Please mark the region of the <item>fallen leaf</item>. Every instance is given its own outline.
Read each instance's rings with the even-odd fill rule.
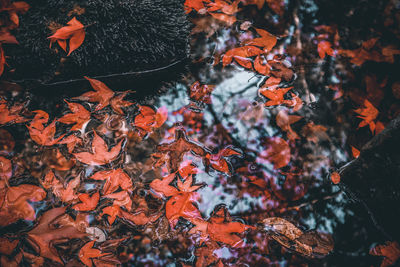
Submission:
[[[400,248],[399,244],[395,241],[389,242],[391,241],[387,241],[384,245],[378,245],[374,247],[370,250],[369,254],[376,256],[383,256],[384,258],[380,266],[381,267],[393,266],[400,257]]]
[[[123,139],[115,146],[109,150],[107,145],[103,139],[94,131],[94,135],[92,143],[92,153],[86,152],[74,153],[73,155],[80,161],[86,164],[91,165],[103,165],[111,162],[116,159],[120,152]]]
[[[89,194],[85,193],[78,195],[79,200],[83,203],[79,203],[73,206],[72,209],[74,209],[78,211],[90,211],[95,209],[99,201],[100,197],[99,193],[97,192],[90,196]]]
[[[130,177],[121,169],[111,169],[113,170],[108,170],[100,171],[89,177],[89,179],[100,180],[104,180],[106,181],[104,185],[102,190],[102,194],[106,195],[112,193],[118,189],[119,187],[123,190],[132,191],[133,187],[132,181]]]
[[[112,254],[110,253],[100,253],[102,252],[98,249],[93,248],[94,244],[95,241],[91,241],[87,243],[80,249],[78,256],[79,254],[79,259],[87,266],[92,267],[93,265],[92,259],[95,258],[99,258],[108,255]]]
[[[69,38],[69,51],[67,55],[68,56],[75,50],[81,46],[85,38],[85,29],[84,31],[85,26],[81,23],[74,17],[66,24],[69,26],[65,26],[59,29],[52,35],[47,39],[50,39],[50,48],[53,43],[57,41],[61,48],[67,53],[67,41]]]
[[[86,110],[83,106],[77,103],[68,102],[65,100],[66,104],[67,103],[69,108],[72,112],[72,113],[64,115],[63,117],[58,119],[59,122],[66,124],[74,124],[70,131],[78,131],[82,129],[84,124],[88,122],[89,121],[91,116],[90,112]]]
[[[99,104],[95,107],[95,111],[98,111],[104,108],[109,105],[111,100],[114,95],[114,92],[110,89],[102,82],[98,80],[89,78],[85,76],[84,78],[88,80],[95,91],[93,91],[87,92],[82,95],[78,97],[72,98],[74,99],[84,101],[95,102]]]

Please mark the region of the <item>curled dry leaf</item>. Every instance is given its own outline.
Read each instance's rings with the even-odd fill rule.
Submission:
[[[331,236],[327,234],[314,231],[304,232],[288,221],[284,219],[277,217],[271,217],[265,219],[261,222],[263,229],[275,240],[280,244],[286,248],[296,252],[303,256],[313,258],[317,258],[325,256],[333,250],[334,245],[333,240]]]

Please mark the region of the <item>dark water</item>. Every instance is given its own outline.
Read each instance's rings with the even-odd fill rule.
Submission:
[[[340,41],[336,49],[358,49],[364,41],[379,36],[382,46],[398,45],[399,1],[285,1],[285,15],[279,16],[266,6],[261,11],[254,6],[246,6],[236,15],[239,22],[228,28],[213,20],[211,26],[202,20],[202,16],[191,12],[190,17],[195,25],[204,27],[205,33],[196,33],[191,36],[191,50],[193,61],[184,77],[162,94],[144,100],[139,104],[167,108],[168,118],[164,125],[139,142],[133,128],[127,127],[128,141],[125,145],[126,159],[118,163],[131,177],[135,185],[134,194],[143,197],[154,210],[166,203],[151,195],[150,182],[168,173],[165,168],[152,169],[149,165],[152,153],[157,153],[157,145],[174,141],[174,129],[180,127],[184,129],[188,138],[214,154],[229,146],[241,151],[241,156],[226,157],[231,173],[224,173],[204,165],[202,158],[191,153],[185,153],[183,160],[191,160],[200,171],[195,176],[196,183],[205,183],[204,187],[197,191],[200,197],[196,204],[203,218],[207,220],[216,208],[223,204],[234,220],[254,226],[267,217],[278,217],[286,219],[305,232],[313,230],[331,235],[334,241],[334,250],[322,258],[304,257],[292,250],[288,250],[264,233],[253,231],[241,236],[245,242],[242,248],[234,248],[220,242],[211,254],[217,259],[209,263],[216,264],[218,260],[226,266],[379,266],[381,259],[368,254],[370,248],[387,240],[374,224],[364,206],[352,199],[331,182],[329,174],[352,159],[351,145],[360,149],[373,135],[367,127],[356,129],[360,121],[352,110],[360,107],[357,96],[369,95],[366,77],[373,77],[381,87],[383,97],[379,105],[380,120],[385,124],[399,112],[400,103],[390,88],[398,78],[399,62],[396,55],[394,63],[369,61],[360,66],[353,65],[348,58],[327,56],[323,60],[317,55],[318,25],[328,25],[337,27]],[[136,227],[121,220],[111,227],[92,213],[91,226],[99,227],[110,240],[128,236],[130,240],[119,247],[116,253],[125,266],[169,266],[194,265],[199,262],[200,247],[198,237],[187,233],[194,225],[181,217],[175,229],[169,228],[165,216],[153,225]],[[251,21],[254,28],[262,28],[280,37],[277,45],[267,58],[282,54],[286,56],[285,62],[295,73],[293,80],[283,82],[283,86],[294,86],[293,92],[303,100],[303,107],[295,112],[284,106],[264,107],[266,99],[258,92],[266,77],[238,66],[214,64],[214,60],[230,49],[238,46],[247,33],[238,26],[245,21]],[[277,125],[276,116],[281,110],[303,118],[290,125],[299,138],[289,142],[290,161],[279,169],[262,155],[270,146],[269,139],[279,137],[288,141],[288,134]],[[32,158],[41,153],[33,143],[24,144],[27,133],[15,126],[5,127],[13,134],[17,144],[13,156],[18,158],[15,162],[27,161],[27,169],[36,171],[35,177],[43,175],[47,165],[43,157],[39,160]],[[190,86],[195,81],[216,86],[211,95],[211,104],[200,103],[189,99]],[[60,248],[60,253],[71,266],[78,266],[76,254],[81,246],[74,244]],[[19,223],[4,229],[3,233],[19,234],[31,228],[31,224]],[[46,110],[53,117],[59,117],[66,110],[61,101]],[[136,107],[130,107],[127,116],[121,119],[132,125],[138,112]],[[104,117],[99,116],[86,127],[86,133],[100,126]],[[41,202],[34,207],[38,216],[49,207],[49,202]],[[81,192],[98,188],[98,184],[86,180]],[[108,137],[124,131],[123,126],[117,129],[104,131]],[[342,88],[345,94],[335,100],[334,86]],[[311,124],[324,126],[323,130],[313,132],[306,129]],[[37,97],[33,96],[30,108],[43,107]],[[99,169],[79,166],[89,176]],[[253,179],[264,181],[260,184],[252,183]],[[30,183],[36,183],[33,178],[25,178]],[[67,178],[73,176],[72,172],[63,175]],[[387,22],[390,17],[394,23]]]

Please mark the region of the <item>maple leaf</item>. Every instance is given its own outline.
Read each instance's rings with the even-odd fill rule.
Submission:
[[[102,209],[102,214],[105,215],[109,215],[108,217],[108,221],[110,225],[112,225],[116,219],[117,217],[120,213],[120,209],[119,205],[111,205],[113,206],[109,206]]]
[[[306,232],[305,233],[298,228],[290,222],[284,219],[277,217],[271,217],[265,219],[261,222],[264,226],[265,231],[268,232],[271,237],[280,244],[288,249],[292,250],[304,256],[311,257],[320,257],[325,255],[332,251],[334,247],[334,243],[332,238],[330,235],[314,231]]]
[[[77,100],[93,102],[97,102],[98,104],[95,109],[95,111],[98,111],[104,108],[110,104],[110,99],[114,96],[114,92],[110,89],[102,82],[98,80],[89,78],[85,76],[83,77],[88,80],[95,91],[93,91],[87,92],[82,95],[78,97],[72,98]]]
[[[246,45],[250,45],[262,47],[264,51],[264,52],[271,51],[274,46],[275,46],[277,42],[277,38],[273,35],[265,30],[256,28],[255,30],[261,37],[250,40],[245,42]]]
[[[92,143],[92,153],[86,152],[74,153],[73,155],[80,161],[86,164],[91,165],[103,165],[111,162],[116,159],[120,152],[123,139],[115,146],[109,150],[107,145],[103,139],[94,131],[94,135]]]
[[[180,192],[175,187],[170,185],[171,182],[175,179],[176,173],[175,171],[174,173],[170,174],[162,179],[163,180],[157,179],[153,180],[150,184],[150,186],[155,192],[160,193],[167,197],[176,195]]]
[[[232,63],[233,58],[234,59],[241,65],[246,68],[250,69],[252,68],[252,64],[250,59],[248,58],[251,57],[256,56],[264,53],[264,51],[255,46],[242,46],[244,47],[234,48],[230,50],[225,53],[222,59],[222,62],[224,67]]]
[[[196,219],[201,219],[201,215],[200,212],[193,202],[197,201],[200,197],[199,194],[195,192],[183,192],[170,198],[166,204],[166,216],[169,221],[172,228],[176,228],[175,227],[180,217],[188,220],[192,222]]]
[[[233,15],[239,11],[238,6],[241,0],[235,0],[232,2],[228,0],[215,0],[215,2],[211,2],[211,0],[207,5],[207,11],[210,12],[220,11],[225,14],[229,15]]]
[[[5,194],[1,197],[3,198],[2,202],[0,206],[0,226],[5,226],[15,222],[20,219],[29,220],[35,220],[35,211],[28,201],[34,202],[43,200],[46,196],[46,192],[41,188],[37,186],[27,184],[23,184],[18,186],[12,187],[8,187],[7,189],[3,189],[0,194]]]
[[[395,241],[389,242],[391,241],[387,241],[384,245],[378,245],[371,249],[369,253],[370,254],[376,256],[383,256],[384,258],[380,266],[381,267],[393,266],[400,257],[400,248],[399,244]]]
[[[260,94],[269,99],[271,99],[265,103],[265,106],[272,106],[279,105],[285,103],[284,95],[290,90],[294,87],[289,87],[287,88],[277,88],[272,90],[266,89],[261,89],[259,90]]]
[[[95,241],[91,241],[87,243],[80,249],[79,254],[79,259],[87,266],[92,267],[93,265],[92,258],[99,258],[108,255],[112,254],[110,253],[100,253],[102,252],[98,249],[94,249],[93,246]]]
[[[315,122],[311,122],[309,123],[308,123],[303,127],[301,132],[304,137],[306,137],[307,140],[312,142],[316,144],[320,140],[329,140],[329,137],[326,132],[327,130],[327,128],[321,125],[317,125],[313,123]]]
[[[253,65],[254,63],[254,69],[259,73],[265,76],[269,75],[271,67],[268,63],[265,63],[265,61],[262,56],[263,55],[258,55],[255,59]]]
[[[376,126],[374,121],[377,117],[379,113],[379,112],[366,98],[364,101],[364,107],[354,110],[355,112],[359,114],[357,117],[362,119],[362,120],[359,125],[358,128],[367,126],[368,124],[372,133],[376,132],[374,131]]]
[[[50,167],[57,170],[64,171],[71,169],[75,164],[75,159],[73,159],[67,160],[62,154],[59,149],[56,149],[56,153],[54,157],[51,158],[50,163]]]
[[[132,92],[130,91],[125,91],[116,96],[115,96],[110,100],[110,104],[113,110],[117,113],[123,115],[125,114],[123,110],[122,109],[123,107],[127,107],[133,105],[134,103],[124,100],[124,99],[128,93]]]
[[[131,211],[132,207],[132,201],[130,196],[127,191],[120,191],[118,192],[105,195],[104,196],[105,198],[109,198],[114,199],[113,204],[113,205],[117,205],[120,207],[124,206],[127,211]]]
[[[2,45],[3,44],[5,43],[10,44],[18,44],[18,42],[13,35],[12,35],[8,32],[0,32],[0,76],[2,75],[4,71],[4,67],[6,64],[6,59]],[[1,118],[0,120],[1,122]],[[18,16],[17,17],[18,19]]]
[[[149,132],[153,130],[153,128],[158,128],[162,126],[167,119],[168,115],[168,111],[166,107],[161,107],[155,112],[151,107],[147,106],[139,106],[139,110],[140,114],[135,117],[134,125],[139,128],[147,132]]]
[[[69,181],[69,182],[64,189],[64,187],[62,183],[57,179],[52,170],[50,170],[45,176],[43,181],[41,181],[42,186],[46,189],[51,189],[56,197],[60,198],[62,201],[67,203],[78,198],[78,197],[75,192],[75,188],[77,188],[80,183],[80,176],[76,176],[76,177]]]
[[[16,105],[9,108],[6,101],[5,100],[0,98],[0,125],[8,124],[9,123],[11,124],[25,122],[27,119],[19,115],[19,114],[23,107],[22,105]],[[1,66],[1,61],[0,64]]]
[[[68,56],[75,50],[81,46],[85,38],[85,29],[84,31],[85,26],[81,23],[74,17],[66,24],[69,26],[65,26],[59,29],[52,35],[47,39],[50,39],[50,48],[53,43],[57,41],[61,48],[67,53],[67,41],[69,38],[69,51],[67,55]]]
[[[193,9],[198,12],[201,12],[206,10],[206,6],[205,8],[204,2],[208,3],[211,0],[186,0],[184,4],[185,11],[186,13],[190,13]]]
[[[81,145],[82,143],[82,139],[81,139],[75,135],[72,134],[58,142],[58,144],[66,144],[69,153],[72,153],[76,145]]]
[[[341,178],[339,173],[337,172],[332,172],[330,178],[331,176],[331,180],[334,184],[338,184],[339,183]]]
[[[360,151],[354,147],[352,146],[351,145],[352,154],[354,158],[358,158],[360,154]]]
[[[100,171],[89,177],[89,179],[100,180],[106,180],[106,182],[103,187],[102,192],[102,194],[108,194],[112,193],[118,189],[120,187],[124,190],[131,191],[133,186],[132,181],[128,175],[121,169],[111,169],[113,170],[108,170]]]
[[[43,257],[54,261],[63,264],[57,252],[56,245],[75,238],[82,238],[88,235],[84,232],[85,225],[88,225],[86,218],[77,216],[76,220],[73,220],[67,213],[65,215],[66,207],[60,207],[51,209],[42,214],[36,227],[27,233],[27,239],[39,255]]]
[[[65,124],[75,124],[71,129],[71,131],[78,131],[82,129],[83,125],[89,121],[90,119],[90,112],[86,110],[83,106],[77,103],[75,103],[69,102],[65,100],[65,101],[68,105],[69,109],[73,112],[72,113],[64,115],[63,117],[58,119],[57,121],[58,121]]]
[[[287,138],[290,140],[300,139],[296,132],[294,132],[290,125],[298,121],[303,118],[300,116],[292,115],[288,115],[287,111],[283,110],[279,111],[276,117],[276,122],[279,127],[284,131],[287,133]]]
[[[209,13],[210,15],[216,19],[224,22],[229,26],[233,25],[237,20],[235,16],[233,16],[221,13],[217,13],[211,12],[213,13]]]
[[[216,154],[207,154],[206,158],[210,161],[211,167],[213,167],[215,170],[229,174],[230,174],[230,168],[226,158],[228,158],[235,155],[240,156],[242,155],[242,153],[230,147],[226,147],[220,151]]]
[[[283,167],[287,165],[290,161],[291,156],[290,152],[290,148],[287,142],[283,139],[279,137],[272,137],[267,139],[266,138],[265,144],[268,148],[260,153],[256,159],[257,163],[265,163],[265,160],[273,164],[275,169],[278,169]]]
[[[193,220],[194,227],[188,232],[192,234],[199,232],[201,233],[201,242],[203,242],[209,238],[215,241],[224,243],[232,247],[241,247],[243,244],[243,240],[237,234],[242,233],[249,229],[254,227],[246,225],[242,223],[238,222],[232,222],[229,214],[225,206],[221,205],[216,207],[208,221],[200,220]]]
[[[54,136],[56,131],[56,119],[45,128],[43,124],[48,123],[49,116],[46,112],[39,110],[32,112],[36,113],[34,118],[31,122],[27,127],[29,131],[31,137],[37,144],[45,146],[51,146],[55,144],[65,136],[65,133],[54,140]]]
[[[10,1],[5,2],[3,1],[2,5],[0,8],[0,12],[5,11],[7,11],[9,16],[10,21],[14,24],[11,28],[12,29],[13,29],[19,26],[19,18],[17,14],[18,13],[25,14],[30,8],[29,4],[23,1],[10,2]]]
[[[198,101],[202,102],[206,104],[211,104],[211,94],[214,89],[215,89],[215,85],[201,85],[199,81],[197,81],[191,85],[190,90],[190,98],[196,101]]]
[[[321,59],[324,59],[326,54],[327,55],[334,56],[334,51],[331,46],[331,43],[327,41],[322,41],[318,43],[318,52]]]
[[[100,194],[97,192],[90,196],[89,194],[85,193],[78,195],[79,200],[83,203],[79,203],[73,206],[72,208],[78,211],[90,211],[95,209],[98,203],[100,198]]]
[[[168,168],[170,173],[177,171],[179,165],[182,161],[185,153],[190,152],[197,156],[205,157],[207,153],[206,149],[195,143],[195,142],[191,141],[187,138],[185,130],[181,127],[176,127],[175,132],[175,140],[171,143],[157,145],[157,149],[158,151],[168,156],[167,162],[168,164]]]

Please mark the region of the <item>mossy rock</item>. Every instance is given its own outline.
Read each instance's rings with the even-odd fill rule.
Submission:
[[[27,13],[20,16],[20,27],[13,32],[21,45],[6,45],[7,62],[12,70],[3,77],[8,80],[21,81],[27,87],[46,94],[81,91],[80,86],[88,87],[82,76],[97,77],[111,87],[124,87],[114,89],[144,91],[160,88],[160,83],[176,79],[182,71],[184,63],[188,53],[188,46],[189,24],[183,9],[183,0],[32,0],[25,0],[32,7]],[[56,44],[49,47],[50,42],[48,38],[56,29],[66,25],[74,16],[84,25],[88,25],[85,29],[86,35],[83,44],[69,55]]]

